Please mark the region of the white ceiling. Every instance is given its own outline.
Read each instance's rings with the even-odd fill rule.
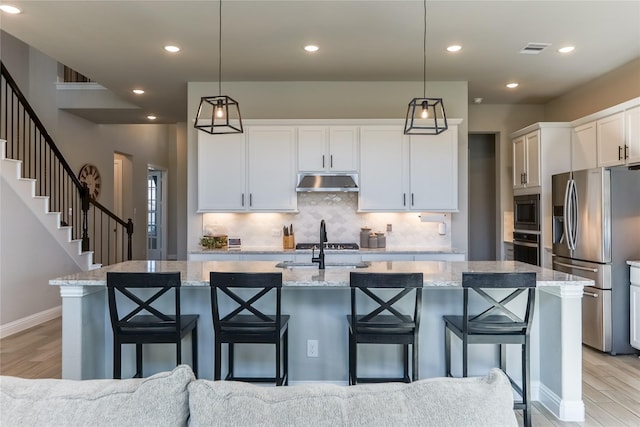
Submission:
[[[481,96],[485,103],[544,103],[640,56],[640,0],[612,1],[434,1],[427,2],[427,81],[469,81],[469,103]],[[137,1],[57,1],[6,1],[24,10],[20,15],[0,14],[0,27],[8,33],[87,76],[144,110],[156,112],[161,122],[185,121],[187,81],[218,81],[218,1]],[[358,0],[354,1],[304,0],[224,0],[222,6],[223,26],[223,55],[222,86],[229,81],[422,81],[423,4],[421,0]],[[519,54],[520,49],[530,42],[552,43],[550,47],[537,55]],[[112,111],[120,122],[140,122],[140,112]],[[163,46],[170,43],[181,46],[183,50],[174,56],[164,52]],[[318,44],[321,50],[311,56],[301,49],[308,43]],[[567,44],[575,45],[577,50],[567,55],[558,54],[557,49]],[[454,55],[444,49],[454,43],[463,45],[463,50]],[[517,90],[507,90],[504,85],[513,79],[521,84]],[[142,87],[148,92],[141,97],[131,94],[133,87]]]

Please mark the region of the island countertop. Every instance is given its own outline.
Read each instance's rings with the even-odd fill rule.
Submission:
[[[517,272],[534,271],[537,275],[537,283],[539,287],[571,287],[579,289],[592,284],[591,280],[576,276],[515,261],[394,261],[368,262],[368,268],[328,268],[320,271],[317,267],[289,268],[276,267],[277,261],[128,261],[98,269],[74,274],[50,280],[48,284],[58,286],[106,286],[106,272],[157,272],[180,271],[183,286],[209,286],[209,272],[214,271],[237,272],[283,272],[283,287],[349,287],[350,271],[375,272],[423,272],[425,287],[461,287],[462,272]]]

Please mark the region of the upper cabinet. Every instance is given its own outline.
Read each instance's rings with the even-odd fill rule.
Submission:
[[[456,211],[458,207],[458,163],[457,148],[458,140],[457,125],[450,122],[448,130],[439,135],[420,135],[404,136],[402,126],[367,126],[361,128],[360,180],[359,211]]]
[[[640,162],[640,97],[631,100],[579,119],[573,122],[571,155],[572,159],[572,170],[579,170],[600,167],[611,167],[625,165],[636,164]]]
[[[359,126],[299,126],[298,131],[298,171],[303,172],[357,172],[358,168]]]
[[[513,189],[519,188],[534,187],[540,186],[540,131],[534,131],[518,137],[513,140]]]
[[[597,143],[597,150],[598,166],[603,167],[621,165],[626,163],[626,159],[628,155],[628,147],[625,143],[624,111],[596,121]]]
[[[569,171],[571,167],[571,131],[569,123],[553,122],[546,123],[536,123],[512,134],[513,150],[513,187],[515,192],[521,194],[543,192],[547,191],[546,187],[550,182],[552,174]]]
[[[295,127],[263,126],[247,127],[244,134],[210,135],[203,132],[198,132],[198,212],[282,212],[295,211],[297,207],[297,199],[295,191],[296,162]]]

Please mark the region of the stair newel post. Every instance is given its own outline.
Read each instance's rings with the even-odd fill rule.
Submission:
[[[88,233],[88,213],[90,205],[90,195],[88,187],[86,183],[82,183],[81,198],[82,220],[82,251],[90,251],[90,243]]]
[[[127,256],[127,260],[132,260],[132,241],[133,227],[133,223],[131,218],[129,218],[127,222],[126,230],[127,230],[128,245],[127,249],[128,251]]]

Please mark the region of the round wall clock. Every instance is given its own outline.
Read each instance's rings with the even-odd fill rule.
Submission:
[[[86,183],[89,190],[90,197],[97,200],[100,194],[101,188],[101,179],[100,174],[98,168],[94,165],[88,163],[83,165],[78,175],[78,179],[83,183]]]

